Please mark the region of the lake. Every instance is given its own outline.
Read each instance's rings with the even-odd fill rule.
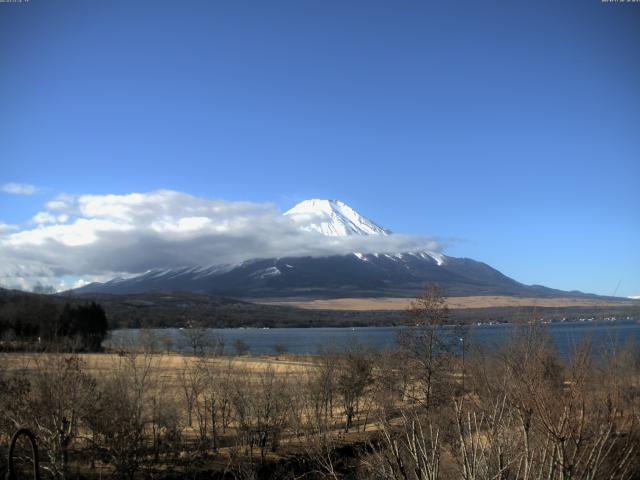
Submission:
[[[248,328],[226,329],[208,329],[209,334],[223,336],[226,352],[234,352],[233,344],[239,339],[249,346],[250,354],[273,354],[277,345],[284,348],[287,352],[297,354],[313,354],[323,347],[334,346],[339,350],[356,343],[382,349],[395,346],[397,333],[400,327],[362,327],[358,328],[274,328],[270,329]],[[592,342],[595,351],[622,345],[629,341],[640,342],[640,323],[630,320],[608,321],[560,322],[546,325],[555,345],[562,356],[569,356],[581,341],[588,339]],[[465,348],[471,348],[474,344],[495,349],[509,339],[514,327],[510,324],[486,325],[468,327]],[[190,348],[183,329],[151,329],[154,338],[170,342],[169,346],[173,351],[188,352]],[[123,344],[138,344],[142,342],[141,330],[132,329],[114,330],[104,345],[116,347]],[[443,334],[452,337],[459,334],[453,327],[443,327]],[[161,347],[163,342],[157,341]]]

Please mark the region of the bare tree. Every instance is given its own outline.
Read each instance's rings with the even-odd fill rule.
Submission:
[[[196,412],[198,416],[199,432],[202,445],[206,445],[211,437],[211,446],[214,450],[218,449],[221,435],[226,432],[230,422],[231,406],[231,384],[235,371],[234,365],[231,359],[223,364],[213,361],[208,358],[201,358],[197,365],[199,372],[199,392],[196,403]]]
[[[413,400],[421,402],[427,409],[448,400],[451,386],[449,372],[451,364],[452,339],[458,336],[445,335],[442,328],[448,323],[449,313],[443,288],[435,284],[428,284],[421,295],[412,301],[407,312],[407,320],[409,327],[400,331],[398,338],[398,342],[411,366],[416,383],[419,387],[418,395],[413,395]]]
[[[236,379],[232,400],[243,442],[248,448],[250,458],[255,445],[259,448],[261,461],[264,463],[267,450],[269,446],[273,452],[277,449],[281,435],[288,423],[288,417],[290,402],[287,375],[281,372],[277,372],[270,366],[263,371],[258,373],[254,383],[248,378]]]
[[[161,335],[159,339],[160,344],[162,345],[165,352],[165,353],[169,354],[171,351],[173,347],[175,342],[173,338],[169,335]]]
[[[286,354],[288,350],[286,346],[287,345],[285,345],[281,343],[276,343],[273,347],[274,353],[279,356],[282,355]]]
[[[236,351],[237,355],[241,356],[245,355],[249,352],[250,348],[248,344],[242,340],[240,339],[236,339],[233,344],[233,346]]]
[[[602,478],[617,479],[632,478],[632,453],[638,449],[638,429],[635,419],[628,415],[625,400],[604,378],[615,379],[616,373],[610,369],[610,362],[602,363],[606,373],[601,377],[588,344],[580,345],[563,369],[544,328],[536,325],[528,325],[521,328],[501,354],[501,362],[491,356],[488,366],[473,369],[473,377],[480,370],[480,378],[475,380],[476,401],[454,400],[458,439],[456,449],[462,477],[466,480],[494,478],[569,480],[574,479],[592,480]],[[485,361],[481,358],[474,358],[475,365]]]
[[[336,388],[342,400],[342,405],[345,417],[345,430],[347,433],[352,426],[355,417],[359,412],[359,408],[367,388],[372,382],[372,371],[373,367],[370,352],[357,345],[351,347],[340,357],[340,361],[336,367],[337,371]]]
[[[193,427],[193,414],[194,406],[203,387],[203,370],[200,368],[188,358],[184,358],[182,367],[178,373],[178,379],[185,403],[187,418],[187,423],[188,427]]]
[[[192,350],[193,355],[202,354],[211,344],[211,336],[209,330],[201,324],[191,324],[186,328],[179,330],[186,345]]]
[[[68,476],[69,450],[79,431],[79,420],[87,409],[94,397],[95,383],[85,372],[83,363],[77,355],[48,355],[37,358],[28,378],[20,374],[11,381],[4,384],[3,395],[7,393],[9,402],[14,405],[4,405],[5,419],[10,419],[14,429],[27,426],[36,433],[47,455],[49,462],[43,466],[55,477],[63,479]]]
[[[442,451],[441,440],[438,428],[423,418],[407,410],[400,413],[400,426],[394,426],[386,419],[381,422],[378,438],[378,442],[371,442],[370,447],[372,454],[365,458],[364,462],[369,476],[381,480],[438,480],[440,476],[440,468]]]
[[[148,354],[140,355],[129,353],[118,358],[109,375],[100,382],[97,396],[90,409],[85,416],[84,423],[92,434],[91,439],[96,449],[108,457],[115,470],[116,476],[132,479],[143,465],[146,457],[146,430],[153,418],[149,408],[149,398],[156,381],[154,357]]]
[[[156,464],[160,463],[160,455],[164,454],[163,463],[168,464],[176,461],[179,452],[182,446],[182,435],[184,424],[182,421],[182,411],[173,395],[168,395],[167,392],[170,388],[169,382],[161,381],[158,386],[154,389],[150,395],[150,420],[148,430],[151,437],[154,459]]]

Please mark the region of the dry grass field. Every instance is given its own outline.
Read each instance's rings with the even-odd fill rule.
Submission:
[[[100,384],[115,376],[126,377],[128,388],[142,388],[144,397],[140,406],[150,412],[157,405],[174,405],[176,410],[181,442],[176,453],[181,457],[172,468],[181,471],[194,455],[201,454],[203,440],[211,441],[211,395],[219,396],[215,401],[227,403],[231,412],[234,392],[243,391],[248,402],[240,407],[248,409],[247,415],[254,415],[258,409],[275,410],[259,420],[252,418],[239,419],[235,416],[218,436],[216,454],[198,468],[211,468],[223,470],[239,454],[238,437],[242,428],[257,429],[261,421],[271,422],[275,420],[270,415],[291,415],[293,404],[297,404],[298,421],[310,421],[310,412],[303,389],[320,366],[312,357],[284,355],[255,357],[241,356],[208,357],[180,354],[130,352],[119,353],[81,353],[72,355],[68,353],[0,353],[0,370],[3,376],[23,375],[27,378],[36,378],[40,375],[57,376],[70,357],[78,358],[83,372],[96,380]],[[307,448],[297,435],[283,434],[278,441],[279,451],[268,449],[262,453],[272,461],[282,460],[292,454],[304,454]],[[327,434],[341,438],[341,442],[352,443],[375,426],[369,424],[346,435],[341,432],[342,411],[337,405],[331,419],[337,423]],[[87,476],[117,475],[112,466],[98,461],[94,470],[89,470],[80,463],[74,462],[73,468]],[[259,398],[263,395],[281,397],[274,405]],[[224,392],[208,393],[212,379],[216,389],[224,388]],[[148,443],[152,441],[148,426],[143,429]],[[80,441],[74,445],[77,449],[86,448]],[[258,395],[254,403],[248,398],[252,394]],[[215,380],[206,375],[217,371]],[[80,428],[81,437],[88,433]],[[147,425],[156,421],[146,420]],[[256,452],[261,450],[252,444]],[[275,405],[285,399],[286,403]],[[225,383],[227,373],[229,383]]]
[[[309,358],[284,355],[278,356],[250,357],[239,356],[231,357],[214,357],[203,359],[203,357],[181,354],[163,354],[139,355],[138,362],[151,361],[154,370],[162,379],[169,380],[170,384],[177,383],[179,373],[204,361],[212,366],[223,367],[230,362],[237,368],[257,374],[261,373],[270,368],[277,373],[295,374],[305,372],[307,368],[315,365]],[[5,371],[35,369],[44,364],[50,363],[55,357],[65,357],[69,354],[27,353],[22,352],[14,353],[0,353],[0,361]],[[115,353],[82,353],[77,354],[85,366],[86,372],[98,378],[112,371],[123,361],[123,357]]]
[[[629,305],[637,305],[638,301],[626,300],[614,301],[610,300],[604,301],[598,299],[582,298],[540,298],[501,296],[469,296],[465,297],[447,297],[448,308],[455,309],[485,308],[498,307],[603,307]],[[303,300],[281,300],[255,301],[259,303],[275,305],[292,306],[306,309],[325,310],[365,311],[374,310],[407,310],[412,299],[408,298],[400,298],[385,297],[381,298],[354,298]]]
[[[56,478],[73,478],[61,472],[74,472],[86,478],[184,479],[214,471],[219,476],[197,478],[267,479],[386,479],[425,478],[460,479],[469,468],[468,446],[476,449],[486,472],[500,471],[503,460],[518,465],[527,449],[532,449],[530,469],[545,473],[559,464],[555,454],[563,448],[578,459],[565,470],[581,472],[580,478],[630,479],[640,468],[638,417],[638,352],[632,346],[617,352],[605,361],[595,362],[587,349],[563,364],[550,347],[543,327],[528,325],[502,352],[483,352],[467,357],[467,363],[452,355],[437,355],[427,347],[437,340],[437,329],[425,335],[408,335],[396,352],[377,352],[354,348],[344,353],[329,352],[313,357],[281,356],[204,356],[126,351],[97,354],[0,353],[0,413],[0,449],[18,425],[31,427],[37,434],[46,470]],[[408,461],[416,477],[403,477],[396,460]],[[532,430],[522,429],[522,419],[532,423]],[[425,472],[441,470],[439,477],[428,477]],[[553,480],[570,478],[562,470]],[[582,441],[583,432],[599,432]],[[590,451],[596,460],[582,461]],[[377,476],[384,467],[389,475]],[[279,471],[287,476],[273,476]]]

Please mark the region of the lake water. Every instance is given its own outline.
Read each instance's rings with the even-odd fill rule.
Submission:
[[[398,327],[363,327],[359,328],[281,328],[265,329],[249,328],[227,329],[208,329],[208,333],[223,336],[226,352],[234,353],[233,343],[239,340],[248,345],[251,354],[267,354],[274,353],[278,345],[283,347],[287,352],[297,354],[315,354],[322,348],[333,346],[339,350],[356,343],[379,349],[395,346]],[[549,333],[561,355],[566,356],[570,355],[581,341],[589,338],[595,351],[622,345],[629,341],[640,342],[640,323],[634,321],[616,320],[617,321],[570,322],[554,323],[547,325]],[[491,348],[498,347],[510,338],[515,326],[508,324],[480,325],[469,327],[466,335],[465,348],[471,348],[474,344]],[[150,331],[160,347],[169,339],[169,347],[175,351],[190,351],[184,329],[155,329]],[[141,330],[114,330],[110,338],[104,345],[140,344],[142,340]],[[450,327],[443,327],[443,333],[451,338],[458,335],[455,329]]]

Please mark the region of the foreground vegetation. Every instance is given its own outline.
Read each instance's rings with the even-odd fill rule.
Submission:
[[[640,473],[640,355],[636,346],[593,353],[588,343],[578,346],[569,361],[561,361],[542,326],[524,324],[501,351],[481,351],[468,345],[464,353],[438,335],[437,325],[447,321],[447,309],[437,291],[428,291],[411,307],[411,322],[418,326],[401,336],[394,351],[374,352],[356,344],[343,353],[328,349],[316,356],[256,358],[198,354],[187,356],[163,353],[153,349],[153,340],[142,351],[123,347],[113,354],[4,353],[0,366],[0,444],[4,446],[17,427],[28,427],[37,435],[42,454],[42,469],[49,478],[221,478],[292,478],[457,479],[635,479]]]

